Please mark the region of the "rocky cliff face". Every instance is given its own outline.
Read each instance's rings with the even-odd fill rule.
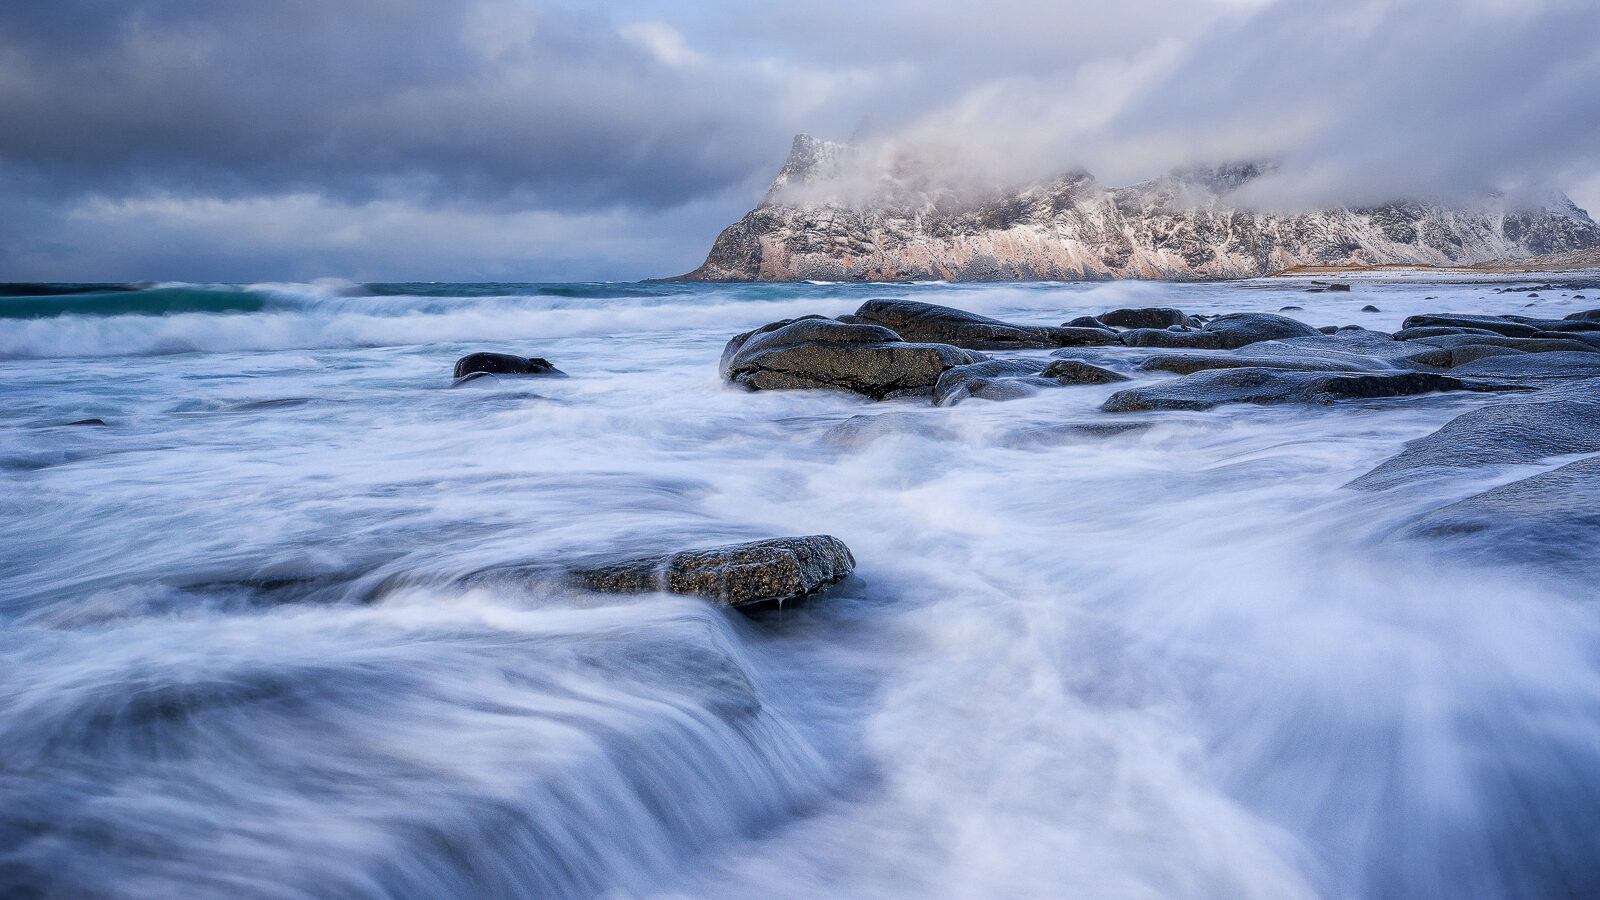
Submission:
[[[1297,265],[1468,264],[1600,248],[1600,225],[1564,198],[1542,208],[1513,209],[1491,203],[1468,209],[1411,203],[1288,214],[1250,211],[1230,206],[1230,195],[1263,172],[1255,165],[1184,171],[1126,187],[1108,188],[1081,171],[1005,193],[973,194],[937,187],[906,172],[884,174],[854,200],[837,186],[850,158],[850,147],[799,135],[790,156],[761,204],[718,237],[703,265],[682,279],[705,281],[761,281],[1048,280],[1131,278],[1198,279],[1253,277]]]

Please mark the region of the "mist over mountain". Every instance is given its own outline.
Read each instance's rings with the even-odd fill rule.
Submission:
[[[1295,266],[1402,264],[1458,265],[1584,250],[1600,246],[1600,226],[1565,196],[1552,193],[1540,198],[1499,194],[1452,202],[1415,197],[1377,205],[1301,209],[1264,205],[1259,187],[1278,172],[1272,161],[1186,168],[1128,186],[1107,186],[1082,169],[1022,184],[987,183],[941,164],[909,156],[895,159],[802,135],[795,137],[792,153],[757,208],[720,234],[703,265],[683,278],[690,281],[767,281],[1050,280],[1124,278],[1215,279],[1259,276]]]

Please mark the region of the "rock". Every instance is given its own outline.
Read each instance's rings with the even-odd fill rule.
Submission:
[[[1092,316],[1081,316],[1067,322],[1061,327],[1072,328],[1087,328],[1099,330],[1111,330],[1110,326],[1105,323],[1101,320]]]
[[[1332,283],[1327,286],[1327,290],[1331,292],[1348,292],[1352,289],[1349,284],[1341,283]]]
[[[1517,378],[1589,378],[1600,377],[1600,353],[1559,351],[1494,356],[1477,359],[1452,369],[1452,374],[1486,377]]]
[[[1287,311],[1303,311],[1304,307],[1292,305],[1280,307],[1280,312]]]
[[[1467,469],[1497,464],[1530,463],[1554,455],[1600,451],[1600,402],[1577,399],[1556,399],[1494,404],[1463,413],[1428,435],[1408,442],[1400,454],[1389,458],[1347,485],[1361,490],[1383,489],[1398,485],[1429,471]]]
[[[727,606],[782,601],[807,595],[850,574],[856,563],[845,543],[827,534],[773,539],[626,560],[567,572],[567,580],[575,586],[601,593],[628,594],[662,592],[700,596]]]
[[[1236,349],[1259,341],[1319,335],[1318,329],[1294,319],[1267,313],[1238,313],[1215,317],[1206,323],[1202,332],[1217,335],[1221,341],[1221,349]]]
[[[1062,384],[1102,384],[1127,381],[1127,377],[1111,370],[1073,359],[1061,359],[1049,364],[1039,373],[1041,378],[1052,380]]]
[[[1600,323],[1600,309],[1576,312],[1568,315],[1563,318],[1564,321],[1570,321]],[[1582,295],[1578,295],[1575,299],[1584,299]]]
[[[1102,323],[1115,327],[1130,329],[1139,329],[1148,328],[1163,329],[1174,326],[1193,328],[1199,326],[1199,322],[1176,308],[1122,308],[1105,313],[1097,317]]]
[[[958,435],[953,429],[930,417],[933,411],[920,413],[898,412],[856,415],[826,430],[821,437],[822,443],[841,449],[858,449],[882,438],[894,436],[913,436],[933,440],[952,440]]]
[[[1450,349],[1469,346],[1495,346],[1519,350],[1529,353],[1564,352],[1595,352],[1598,348],[1585,342],[1563,338],[1553,339],[1504,337],[1499,335],[1459,334],[1448,334],[1410,339],[1414,343]]]
[[[1416,340],[1422,338],[1452,335],[1477,335],[1495,337],[1504,337],[1497,332],[1486,329],[1449,326],[1422,326],[1402,329],[1391,336],[1396,340]]]
[[[1411,537],[1449,540],[1453,549],[1478,557],[1529,566],[1544,572],[1578,581],[1589,589],[1597,579],[1596,548],[1600,546],[1600,457],[1590,457],[1486,491],[1426,513],[1414,520],[1405,531]]]
[[[1427,345],[1395,341],[1385,333],[1347,325],[1327,335],[1318,333],[1311,336],[1259,342],[1248,346],[1246,352],[1249,356],[1283,358],[1293,361],[1323,360],[1354,365],[1365,371],[1380,371],[1397,368],[1418,369],[1443,366],[1449,363],[1449,351]]]
[[[548,360],[541,358],[527,358],[508,354],[488,352],[477,352],[461,358],[455,364],[454,377],[461,380],[475,374],[503,375],[531,375],[565,377],[565,373],[554,367]]]
[[[1166,371],[1184,375],[1206,370],[1236,368],[1266,368],[1329,372],[1365,372],[1388,367],[1368,365],[1357,362],[1313,357],[1277,356],[1237,356],[1230,354],[1163,354],[1150,357],[1140,364],[1139,369],[1146,371]]]
[[[89,418],[66,423],[64,427],[79,426],[89,426],[108,427],[106,422],[99,418]]]
[[[1440,314],[1442,315],[1417,315],[1406,318],[1402,324],[1402,329],[1410,329],[1420,327],[1437,326],[1479,329],[1493,332],[1508,337],[1530,337],[1539,329],[1530,325],[1494,316]]]
[[[821,388],[841,388],[882,400],[909,391],[931,389],[947,368],[984,361],[984,355],[947,345],[910,343],[883,326],[845,323],[818,317],[794,320],[735,336],[724,350],[722,369],[725,379],[754,390]]]
[[[875,299],[863,303],[852,316],[855,321],[888,327],[909,342],[937,343],[970,349],[1015,349],[1048,348],[1099,343],[1110,344],[1119,342],[1115,334],[1101,329],[1016,325],[962,310],[915,301]]]
[[[1373,305],[1369,304],[1362,307],[1360,311],[1367,312],[1382,312],[1379,308]]]
[[[941,375],[933,391],[934,404],[941,406],[951,406],[969,398],[1000,401],[1018,399],[1029,396],[1054,383],[1037,377],[1044,367],[1042,363],[1018,360],[987,360],[973,364],[950,368]]]
[[[1224,340],[1218,335],[1198,330],[1183,332],[1178,332],[1155,328],[1139,328],[1122,332],[1120,336],[1122,343],[1128,346],[1185,349],[1224,349]]]
[[[1496,388],[1426,372],[1326,373],[1260,368],[1244,368],[1200,372],[1152,385],[1124,390],[1112,395],[1100,408],[1108,413],[1163,409],[1205,410],[1227,403],[1279,404],[1290,403],[1325,403],[1345,399],[1369,399],[1455,390],[1492,390]]]

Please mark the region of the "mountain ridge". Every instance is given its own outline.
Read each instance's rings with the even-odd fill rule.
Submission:
[[[1107,187],[1081,169],[1007,190],[961,190],[940,184],[913,165],[891,166],[872,179],[853,173],[854,147],[799,134],[788,158],[759,204],[717,237],[704,264],[674,281],[962,281],[1151,279],[1202,280],[1253,277],[1298,266],[1468,265],[1600,248],[1600,226],[1564,196],[1542,206],[1512,206],[1495,199],[1470,207],[1408,201],[1368,207],[1336,207],[1301,213],[1262,212],[1230,205],[1230,195],[1272,170],[1270,164],[1252,162],[1186,169],[1124,187]]]

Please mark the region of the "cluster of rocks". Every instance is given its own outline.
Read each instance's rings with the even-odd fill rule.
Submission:
[[[1149,373],[1173,373],[1182,377],[1132,385],[1112,395],[1101,408],[1110,413],[1158,409],[1207,409],[1224,403],[1309,403],[1402,396],[1443,391],[1501,391],[1525,389],[1542,379],[1600,375],[1600,323],[1584,312],[1563,320],[1455,315],[1413,316],[1395,335],[1354,326],[1320,328],[1271,312],[1199,316],[1168,308],[1120,309],[1051,326],[1010,323],[958,309],[905,300],[869,300],[852,314],[830,318],[815,315],[775,322],[732,337],[721,356],[720,371],[725,380],[752,390],[827,388],[846,390],[878,400],[914,397],[947,406],[972,398],[1009,401],[1052,387],[1120,382]],[[1098,354],[1101,365],[1085,360],[1086,351]]]
[[[1294,319],[1262,312],[1204,316],[1167,308],[1120,309],[1051,326],[1008,323],[966,311],[904,300],[871,300],[849,316],[787,319],[736,336],[727,343],[719,368],[725,380],[748,389],[832,388],[882,400],[916,397],[944,407],[970,399],[1011,400],[1061,386],[1127,384],[1103,399],[1103,413],[1210,409],[1226,404],[1316,404],[1461,391],[1506,393],[1509,399],[1464,414],[1350,484],[1356,490],[1389,490],[1422,477],[1494,464],[1529,463],[1557,455],[1600,451],[1600,309],[1558,318],[1445,314],[1412,316],[1393,334],[1352,326],[1317,328]],[[1464,544],[1576,571],[1593,562],[1587,549],[1600,534],[1600,459],[1587,459],[1475,495],[1427,513],[1405,527],[1411,537],[1449,536]],[[855,446],[888,416],[857,416],[828,432],[834,445]],[[907,427],[939,434],[942,425],[923,419]]]

